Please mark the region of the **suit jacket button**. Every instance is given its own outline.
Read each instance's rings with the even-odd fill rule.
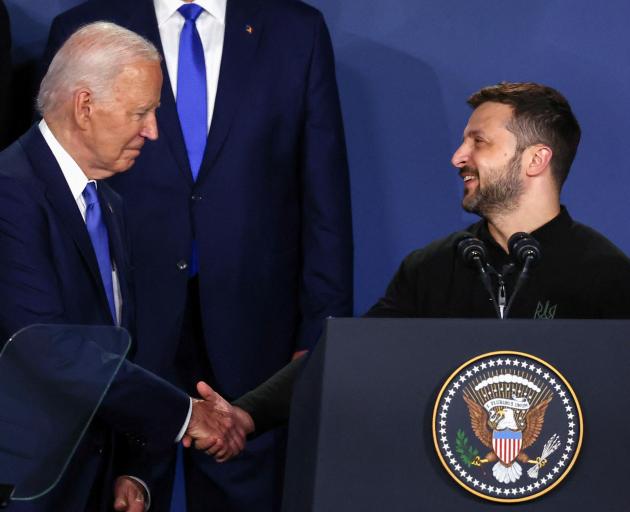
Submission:
[[[198,201],[202,200],[202,195],[198,194],[194,194],[190,196],[193,201]]]
[[[181,261],[177,262],[177,268],[182,271],[187,269],[188,267],[188,265],[186,261],[184,260],[179,260]]]

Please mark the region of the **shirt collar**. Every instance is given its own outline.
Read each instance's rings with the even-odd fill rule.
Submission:
[[[154,0],[154,5],[158,26],[160,26],[176,13],[177,9],[186,3],[180,0]],[[195,0],[195,3],[201,7],[218,21],[223,24],[225,24],[225,17],[227,0]]]
[[[42,135],[52,152],[65,178],[74,199],[78,201],[81,196],[88,182],[93,180],[89,180],[76,162],[67,151],[63,148],[50,129],[43,118],[38,125],[39,129]]]
[[[570,215],[565,206],[561,205],[560,213],[555,217],[545,224],[530,233],[542,246],[552,243],[557,243],[558,239],[563,236],[567,228],[571,226],[573,220]],[[499,246],[490,233],[487,225],[487,221],[484,220],[481,224],[478,237],[485,242],[489,242],[498,248]]]

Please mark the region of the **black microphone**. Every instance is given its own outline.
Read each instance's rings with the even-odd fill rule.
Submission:
[[[485,244],[480,240],[469,233],[463,233],[461,238],[457,244],[457,253],[467,266],[477,269],[483,285],[489,295],[498,318],[502,318],[492,287],[491,279],[486,270],[486,264],[487,254]]]
[[[529,234],[524,232],[517,232],[511,236],[508,242],[508,248],[510,256],[523,266],[522,267],[517,279],[513,292],[507,305],[504,314],[506,318],[518,292],[528,277],[530,268],[534,267],[540,260],[542,256],[540,245],[536,239]]]
[[[485,267],[486,255],[486,251],[485,244],[480,240],[476,238],[470,233],[463,233],[463,238],[461,238],[457,244],[457,251],[459,255],[467,265],[476,268],[480,263]]]
[[[538,263],[541,258],[541,252],[540,245],[536,239],[527,233],[522,232],[518,232],[513,234],[508,241],[508,248],[510,256],[518,261],[523,267],[528,269]]]

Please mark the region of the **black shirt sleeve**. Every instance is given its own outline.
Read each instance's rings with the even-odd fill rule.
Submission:
[[[284,425],[288,422],[290,410],[290,404],[295,380],[306,362],[308,355],[303,355],[285,366],[266,381],[256,388],[237,399],[233,404],[248,412],[254,421],[255,427],[254,435],[259,435],[273,428]]]

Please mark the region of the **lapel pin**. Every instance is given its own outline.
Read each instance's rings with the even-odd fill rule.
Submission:
[[[253,27],[251,25],[247,24],[245,27],[245,31],[249,34],[252,35],[254,31]]]

